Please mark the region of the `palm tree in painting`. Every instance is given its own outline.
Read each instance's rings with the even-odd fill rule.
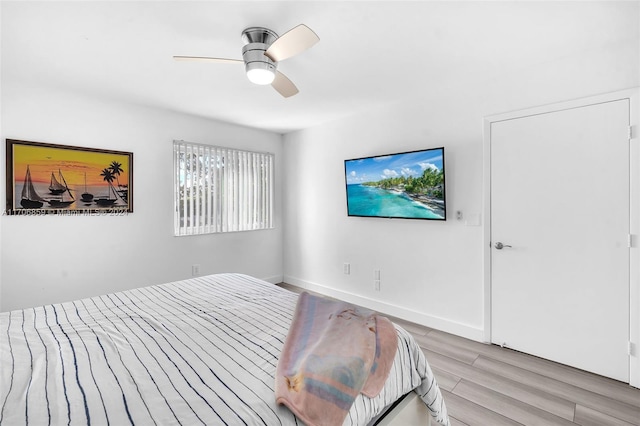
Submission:
[[[99,176],[103,176],[103,180],[107,182],[108,186],[108,194],[107,198],[99,198],[94,201],[99,205],[104,206],[113,204],[117,199],[117,198],[112,199],[111,196],[112,190],[115,194],[115,190],[112,183],[115,178],[115,176],[112,172],[110,168],[104,168]]]
[[[115,177],[110,168],[104,168],[100,175],[103,176],[103,180],[109,183],[110,184],[112,183]]]
[[[119,175],[124,171],[121,166],[123,165],[116,161],[112,161],[109,167],[109,169],[116,179],[118,188],[118,193],[125,202],[128,197],[128,185],[121,185],[119,181]]]
[[[119,182],[119,175],[124,171],[121,166],[122,166],[122,164],[116,161],[112,161],[112,162],[109,167],[109,170],[116,179],[119,188],[121,186]]]

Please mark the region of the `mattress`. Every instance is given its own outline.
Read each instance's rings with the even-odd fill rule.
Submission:
[[[298,298],[297,294],[261,280],[242,274],[219,274],[130,290],[64,303],[0,313],[0,424],[136,425],[301,425],[288,408],[275,404],[274,377],[278,360]],[[365,425],[402,395],[415,389],[441,424],[449,424],[442,396],[424,355],[409,333],[397,326],[398,351],[383,390],[374,398],[358,396],[343,425]]]

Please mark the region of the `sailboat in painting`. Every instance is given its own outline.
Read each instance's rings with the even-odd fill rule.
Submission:
[[[67,191],[67,188],[57,180],[53,172],[52,171],[50,181],[49,190],[51,194],[58,195],[62,194]]]
[[[87,188],[86,177],[86,173],[84,174],[85,192],[81,194],[82,201],[90,203],[93,200],[94,196],[94,195],[88,192]]]
[[[30,209],[41,208],[45,200],[37,194],[33,185],[29,166],[27,164],[27,169],[21,196],[21,206],[26,209]]]
[[[60,170],[59,169],[58,175],[63,184],[56,180],[53,173],[51,175],[52,185],[54,181],[63,189],[62,192],[55,192],[54,194],[60,195],[60,198],[53,198],[48,200],[50,207],[66,208],[76,201],[69,188],[65,179]],[[65,193],[69,193],[68,194],[69,199],[65,197]],[[53,193],[50,185],[50,191]],[[58,188],[55,189],[58,191]]]
[[[103,207],[107,207],[113,205],[117,200],[118,195],[112,183],[109,180],[108,185],[108,194],[106,198],[105,197],[101,197],[94,199],[95,203],[100,206]],[[115,195],[112,199],[111,195],[113,194]]]

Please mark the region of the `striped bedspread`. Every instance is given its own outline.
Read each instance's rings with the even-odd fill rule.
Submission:
[[[276,365],[296,306],[297,294],[249,276],[236,274],[220,274],[131,290],[65,303],[0,313],[0,425],[127,425],[301,425],[288,408],[275,404],[274,387]],[[358,396],[343,425],[365,425],[382,409],[403,394],[417,387],[421,396],[443,424],[449,424],[440,392],[422,352],[408,333],[398,327],[398,350],[390,375],[381,393],[374,399]]]

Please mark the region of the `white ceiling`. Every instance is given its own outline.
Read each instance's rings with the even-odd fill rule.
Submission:
[[[584,2],[376,1],[134,1],[114,2],[2,1],[2,82],[49,86],[197,115],[283,133],[316,125],[367,109],[415,96],[429,96],[429,92],[456,87],[460,81],[485,81],[591,49],[613,46],[629,35],[629,25],[638,26],[637,3],[635,16],[628,11],[633,2]],[[299,87],[300,94],[284,100],[270,87],[255,86],[246,79],[242,65],[175,62],[172,55],[184,55],[241,58],[241,31],[248,26],[266,26],[280,34],[302,22],[316,31],[321,41],[308,51],[280,63],[278,68]]]

